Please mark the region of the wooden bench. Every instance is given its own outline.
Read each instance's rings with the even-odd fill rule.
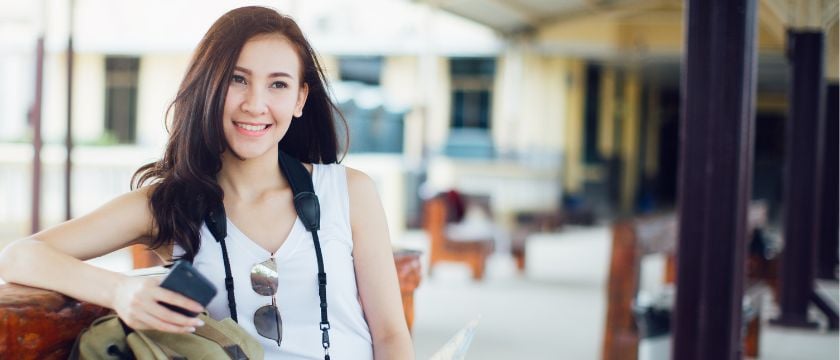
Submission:
[[[447,233],[447,226],[452,222],[453,216],[451,207],[445,195],[440,195],[426,201],[424,205],[423,218],[424,228],[430,240],[430,252],[429,267],[433,268],[439,262],[464,262],[471,268],[473,279],[480,280],[484,277],[486,259],[492,252],[494,248],[494,242],[492,238],[471,239],[453,239]],[[480,201],[465,195],[466,201]],[[485,203],[483,207],[490,207]]]
[[[1,284],[0,289],[0,359],[66,359],[79,332],[86,328],[93,320],[111,312],[111,310],[71,298],[55,292],[12,284]],[[408,250],[395,250],[394,255],[407,323],[410,330],[413,323],[413,294],[420,281],[421,276],[419,252]],[[144,248],[142,253],[148,253]]]
[[[613,239],[608,285],[607,311],[602,353],[602,358],[606,360],[628,359],[633,360],[637,359],[639,338],[638,331],[632,310],[632,305],[637,294],[639,284],[640,264],[643,257],[654,254],[666,254],[665,283],[674,283],[676,279],[676,249],[678,230],[676,215],[670,214],[631,219],[615,222],[612,227]],[[757,357],[759,345],[761,296],[765,291],[765,283],[775,283],[775,279],[769,279],[765,276],[772,272],[756,273],[748,269],[744,297],[754,311],[745,314],[743,319],[747,324],[746,334],[744,338],[744,356]],[[748,218],[748,235],[746,241],[750,240],[754,230],[767,224],[767,206],[762,203],[755,203],[750,206]],[[750,255],[748,262],[755,268],[767,269],[771,265],[757,263],[767,262]]]

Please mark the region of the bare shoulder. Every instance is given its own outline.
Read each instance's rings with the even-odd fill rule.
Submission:
[[[354,242],[354,253],[358,255],[366,243],[372,246],[379,246],[388,242],[388,229],[384,209],[374,180],[364,172],[346,166],[347,182],[351,225]]]
[[[367,174],[359,170],[345,166],[346,170],[347,184],[350,212],[351,210],[351,222],[362,214],[371,215],[377,212],[382,212],[382,206],[375,181]]]
[[[371,196],[378,197],[375,181],[368,175],[362,171],[349,167],[345,166],[347,179],[348,190],[352,201],[354,195],[358,195],[358,197],[366,197]]]

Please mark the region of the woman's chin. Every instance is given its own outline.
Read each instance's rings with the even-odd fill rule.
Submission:
[[[233,148],[231,154],[234,158],[238,158],[240,160],[249,160],[258,158],[262,157],[266,155],[270,152],[271,148],[254,148],[246,147],[244,148]]]

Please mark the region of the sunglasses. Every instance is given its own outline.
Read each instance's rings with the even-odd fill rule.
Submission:
[[[279,347],[282,340],[282,321],[280,313],[276,303],[275,295],[277,291],[279,282],[275,259],[271,258],[261,263],[255,264],[251,270],[250,276],[252,288],[257,294],[265,296],[271,296],[271,304],[260,307],[255,312],[253,321],[259,335],[275,341]]]

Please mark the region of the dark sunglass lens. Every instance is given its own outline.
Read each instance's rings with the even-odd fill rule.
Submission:
[[[250,274],[252,287],[257,294],[265,296],[270,296],[276,294],[278,285],[278,277],[276,264],[273,258],[266,261],[255,265],[252,269]]]
[[[259,335],[277,341],[279,345],[282,339],[282,322],[279,311],[275,306],[267,305],[259,308],[254,315],[254,323]]]

